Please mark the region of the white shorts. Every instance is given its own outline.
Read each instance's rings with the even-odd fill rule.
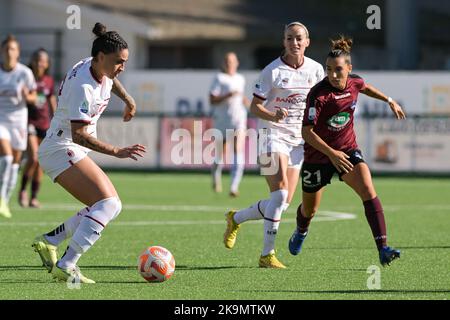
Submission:
[[[10,141],[11,146],[13,150],[19,150],[23,151],[27,149],[27,129],[20,126],[8,123],[0,123],[0,139],[4,139]]]
[[[288,167],[300,170],[304,160],[304,147],[303,143],[298,145],[293,145],[288,143],[284,141],[278,136],[269,134],[263,139],[258,139],[259,142],[258,151],[259,158],[266,156],[267,154],[280,153],[284,154],[288,156]],[[264,160],[264,163],[267,163],[266,160]]]
[[[58,140],[51,138],[45,138],[39,147],[38,152],[38,158],[40,166],[41,166],[46,174],[49,175],[53,182],[63,172],[82,159],[87,156],[88,152],[82,147],[68,140]]]

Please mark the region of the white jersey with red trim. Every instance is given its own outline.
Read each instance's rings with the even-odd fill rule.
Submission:
[[[22,92],[25,86],[30,91],[35,91],[37,88],[34,76],[31,70],[26,66],[18,62],[12,71],[5,71],[0,66],[0,122],[5,123],[13,124],[26,129],[28,118],[27,105]]]
[[[231,129],[235,125],[245,120],[245,127],[247,116],[247,111],[244,105],[245,78],[239,73],[232,75],[221,72],[216,74],[210,89],[210,94],[217,96],[224,96],[232,92],[236,92],[236,94],[219,103],[212,105],[213,115],[214,122],[220,122],[229,123]]]
[[[288,112],[288,116],[279,122],[275,122],[259,119],[259,128],[276,129],[270,130],[270,134],[276,134],[278,138],[292,145],[298,145],[303,143],[301,132],[304,112],[306,105],[306,99],[309,91],[313,86],[324,78],[324,70],[321,64],[305,56],[304,61],[300,67],[296,68],[289,65],[279,57],[263,69],[257,82],[254,89],[253,95],[265,101],[264,107],[270,111],[275,112],[277,108],[285,108]]]
[[[86,58],[75,64],[72,68],[66,75],[59,89],[58,103],[57,108],[47,133],[47,137],[56,139],[60,138],[72,143],[71,126],[71,122],[81,122],[89,124],[87,130],[88,133],[96,137],[97,133],[96,125],[98,120],[108,104],[113,83],[111,79],[105,76],[101,80],[96,79],[92,71],[91,64],[92,58]],[[90,149],[85,148],[87,152]]]

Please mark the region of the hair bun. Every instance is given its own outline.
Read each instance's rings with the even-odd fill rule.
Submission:
[[[344,52],[349,54],[350,53],[353,42],[353,40],[352,39],[347,37],[341,36],[339,39],[335,40],[331,40],[332,46],[331,45],[331,50],[341,50]]]
[[[8,34],[6,40],[8,42],[13,41],[17,41],[16,37],[12,34]]]
[[[100,37],[106,34],[106,26],[99,22],[97,22],[94,27],[92,31],[96,36]]]

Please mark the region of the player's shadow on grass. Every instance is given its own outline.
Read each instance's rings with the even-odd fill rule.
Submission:
[[[257,268],[250,266],[195,266],[177,265],[175,270],[209,270],[232,269],[241,269],[245,268],[248,269]],[[137,266],[129,266],[107,265],[81,265],[80,267],[84,270],[133,270],[133,271],[137,270]],[[38,270],[36,271],[44,270],[44,266],[38,266],[16,265],[8,265],[4,266],[0,266],[0,271],[23,271]]]
[[[372,247],[355,247],[345,246],[342,246],[338,247],[310,247],[306,249],[309,250],[358,250],[371,250],[374,248]],[[446,245],[427,245],[429,246],[423,245],[425,246],[394,246],[398,249],[450,249],[450,246]]]
[[[374,294],[397,293],[407,294],[414,293],[450,293],[450,289],[423,290],[397,290],[392,290],[231,290],[234,292],[248,292],[259,293],[263,292],[272,293],[302,293],[309,294],[313,293],[324,294],[358,294],[367,293]]]
[[[190,266],[180,265],[175,268],[178,270],[216,270],[237,269],[251,269],[256,268],[258,267],[248,266]]]
[[[0,284],[17,284],[21,283],[22,284],[44,284],[51,283],[51,281],[43,280],[31,279],[19,280],[15,280],[1,279],[0,282]]]
[[[180,265],[176,265],[176,270],[214,270],[225,269],[248,268],[252,268],[254,267],[238,266],[192,266]],[[79,267],[85,270],[137,270],[137,266],[133,266],[101,265],[82,265]]]
[[[398,249],[450,249],[450,246],[443,246],[434,245],[430,246],[398,246]]]
[[[105,265],[101,266],[93,265],[94,266],[86,265],[82,265],[80,266],[84,271],[84,269],[103,270],[135,270],[138,268],[135,266],[113,266]],[[40,270],[44,270],[44,266],[38,266],[12,265],[9,265],[5,266],[0,266],[0,272],[3,271],[21,271]]]
[[[43,266],[39,266],[21,265],[7,265],[1,266],[0,264],[0,272],[3,271],[21,271],[40,270],[44,270],[44,268]]]
[[[81,265],[80,268],[84,270],[137,270],[137,266],[127,266],[109,265]]]
[[[176,265],[176,270],[210,270],[229,269],[248,268],[252,268],[254,267],[238,266],[192,266],[180,265]],[[79,267],[85,270],[90,270],[88,269],[95,270],[137,270],[137,266],[121,266],[113,265],[115,266],[109,265],[82,265]]]

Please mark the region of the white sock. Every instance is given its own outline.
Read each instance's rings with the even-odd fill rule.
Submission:
[[[99,239],[104,228],[110,221],[117,217],[121,210],[121,201],[116,197],[113,197],[105,199],[99,201],[90,207],[90,212],[82,218],[79,225],[76,230],[64,255],[58,263],[58,266],[64,268],[75,266],[82,254],[89,250],[95,242]]]
[[[0,198],[6,200],[7,198],[7,191],[9,179],[10,178],[11,168],[13,160],[13,156],[11,155],[3,155],[5,156],[0,156]]]
[[[268,204],[270,201],[270,199],[265,199],[259,201],[247,208],[239,211],[233,216],[233,220],[238,224],[242,223],[249,220],[259,220],[264,218],[264,213]]]
[[[218,162],[214,162],[214,163],[212,166],[212,172],[213,184],[217,186],[221,187],[222,183],[221,179],[222,177],[222,171],[223,165]]]
[[[71,217],[62,224],[50,232],[44,235],[44,236],[50,244],[57,246],[66,239],[70,238],[72,236],[79,225],[81,220],[85,215],[89,213],[90,209],[86,207]]]
[[[271,198],[269,203],[266,208],[265,212],[264,223],[264,245],[262,253],[262,256],[265,256],[274,251],[275,245],[275,240],[278,229],[280,222],[282,213],[286,203],[288,196],[288,190],[281,189],[271,193]]]
[[[20,164],[14,163],[11,166],[9,178],[9,180],[7,184],[6,197],[6,201],[9,202],[9,200],[14,190],[17,183],[18,175]]]
[[[81,254],[69,245],[61,258],[57,263],[57,266],[61,268],[67,268],[75,266],[81,256]]]
[[[241,153],[237,154],[234,154],[234,159],[233,164],[231,170],[231,184],[230,191],[236,193],[238,192],[240,182],[241,182],[244,171],[244,167],[245,163],[244,155]]]

